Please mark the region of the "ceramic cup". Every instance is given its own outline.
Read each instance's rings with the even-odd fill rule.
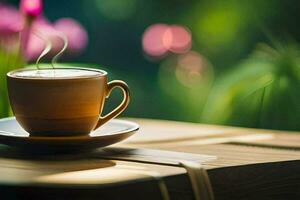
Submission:
[[[57,68],[55,72],[59,76],[49,77],[44,77],[43,73],[45,69],[38,70],[34,69],[21,69],[12,71],[7,74],[7,82],[9,98],[12,109],[18,123],[32,136],[68,136],[87,135],[93,130],[99,127],[125,110],[128,105],[130,99],[128,86],[125,82],[118,80],[108,82],[107,77],[107,72],[101,70],[85,68]],[[123,100],[118,107],[103,117],[101,115],[105,100],[116,86],[123,91]],[[60,76],[60,70],[81,70],[84,75],[76,76]],[[32,74],[33,70],[40,75],[32,76],[26,76],[26,73]]]

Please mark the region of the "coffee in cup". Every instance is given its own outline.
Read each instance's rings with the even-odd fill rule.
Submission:
[[[107,78],[107,72],[102,70],[85,68],[67,68],[45,69],[25,69],[13,70],[7,74],[7,81],[10,103],[14,114],[19,124],[28,132],[33,136],[66,136],[87,135],[93,130],[99,127],[125,110],[129,102],[129,89],[126,83],[119,80],[115,80],[108,83]],[[112,90],[118,86],[123,92],[124,98],[120,105],[103,117],[101,115],[105,101]]]

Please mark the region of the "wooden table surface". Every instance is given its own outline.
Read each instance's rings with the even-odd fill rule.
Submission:
[[[202,164],[208,168],[233,166],[281,161],[296,160],[300,160],[300,132],[293,132],[269,130],[243,128],[211,125],[204,125],[192,123],[176,122],[172,121],[137,119],[130,119],[141,125],[140,132],[128,140],[123,143],[133,147],[158,149],[192,153],[203,154],[216,155],[219,159],[208,162]]]
[[[208,125],[158,120],[140,119],[128,119],[138,122],[142,128],[138,133],[122,143],[113,145],[113,148],[125,147],[189,153],[214,157],[201,163],[208,173],[214,193],[215,199],[300,199],[300,132],[292,132],[254,129]],[[22,198],[40,199],[40,195],[43,195],[43,199],[97,199],[101,198],[106,199],[118,199],[122,197],[126,199],[159,199],[161,195],[155,177],[162,177],[168,188],[171,199],[193,199],[193,192],[185,169],[178,166],[170,166],[137,162],[103,159],[92,154],[43,156],[32,158],[17,155],[4,148],[0,152],[0,193],[9,199]],[[157,154],[152,156],[159,160],[161,155]]]

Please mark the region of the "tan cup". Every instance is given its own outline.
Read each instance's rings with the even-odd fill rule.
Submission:
[[[100,73],[94,76],[82,77],[48,78],[33,78],[13,76],[16,72],[33,69],[23,69],[12,71],[7,74],[8,91],[11,106],[17,121],[30,135],[37,136],[64,136],[87,135],[93,130],[99,127],[125,110],[129,102],[129,89],[126,83],[119,80],[115,80],[108,83],[107,78],[107,72],[101,70],[82,68],[73,68],[75,69],[96,71]],[[119,87],[123,92],[124,98],[120,105],[103,117],[101,115],[105,100],[115,87]]]

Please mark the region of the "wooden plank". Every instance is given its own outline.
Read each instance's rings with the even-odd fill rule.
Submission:
[[[215,140],[215,143],[219,143],[234,142],[248,144],[263,144],[272,147],[300,148],[300,132],[283,131],[273,130],[257,129],[234,127],[214,125],[207,125],[195,123],[177,122],[164,120],[142,119],[129,118],[141,125],[141,129],[138,134],[129,139],[126,143],[135,144],[145,144],[150,143],[155,145],[163,143],[183,143],[181,142],[200,140],[219,138],[223,138],[223,141]],[[208,145],[214,143],[212,139],[211,141],[207,141]],[[245,136],[245,140],[244,138],[236,136]],[[205,140],[201,142],[205,145]],[[231,140],[227,138],[231,138]]]
[[[206,162],[203,164],[208,170],[210,176],[216,199],[300,199],[300,153],[299,149],[300,145],[300,132],[292,132],[254,129],[193,124],[179,122],[159,121],[159,126],[155,126],[155,120],[137,120],[141,124],[147,123],[147,132],[141,131],[140,136],[126,142],[125,145],[131,145],[136,147],[151,148],[184,152],[216,155],[218,159]],[[169,131],[159,131],[160,126],[169,127],[174,127]],[[154,135],[151,137],[146,137],[142,140],[144,133]],[[159,141],[161,133],[166,139]],[[183,138],[177,139],[177,135],[183,134]],[[205,131],[195,131],[197,128]],[[204,133],[208,131],[209,134]]]
[[[121,144],[114,145],[114,147],[122,147],[145,148],[217,156],[216,160],[205,161],[203,165],[207,170],[211,180],[216,199],[300,199],[300,181],[300,155],[299,150],[300,142],[299,133],[295,133],[267,130],[246,129],[242,128],[195,124],[155,120],[133,119],[141,124],[141,130],[137,135]],[[186,170],[180,167],[169,166],[113,160],[109,161],[85,154],[81,155],[55,156],[52,160],[46,157],[33,160],[15,157],[6,154],[0,160],[0,179],[2,184],[0,192],[8,191],[7,195],[28,195],[36,200],[41,195],[58,199],[68,199],[65,195],[66,184],[72,186],[68,188],[69,199],[83,199],[88,195],[89,199],[104,197],[111,199],[117,199],[121,196],[128,199],[157,199],[161,198],[156,178],[161,176],[169,189],[171,199],[193,199],[193,195],[189,181],[186,174]],[[50,189],[42,185],[53,185]],[[154,157],[159,160],[157,152]],[[141,195],[134,191],[142,191]]]
[[[257,163],[276,162],[300,159],[300,153],[297,149],[300,145],[300,133],[292,132],[255,129],[221,126],[196,124],[181,122],[175,122],[160,120],[138,119],[131,119],[141,124],[141,130],[136,136],[122,143],[123,146],[126,146],[138,148],[148,148],[201,154],[216,155],[218,159],[204,163],[210,168],[213,166],[218,167],[227,167]],[[283,145],[287,149],[275,148],[279,145]],[[163,136],[164,140],[158,141],[161,135]],[[285,146],[285,143],[291,144]],[[267,144],[262,146],[258,144]]]
[[[169,150],[178,151],[182,151],[192,153],[198,153],[217,156],[217,160],[208,161],[203,164],[205,166],[210,165],[208,166],[223,167],[228,167],[240,165],[246,165],[258,163],[277,162],[283,161],[298,160],[300,159],[300,152],[293,150],[286,150],[265,148],[252,146],[248,146],[227,144],[217,144],[213,145],[207,145],[191,146],[168,148]],[[163,147],[160,148],[163,149]]]
[[[157,180],[160,176],[164,178],[168,188],[171,188],[170,195],[173,199],[192,199],[193,195],[190,184],[183,168],[179,167],[166,166],[114,160],[102,160],[93,158],[57,156],[56,160],[53,156],[51,160],[46,157],[34,160],[2,158],[0,160],[0,186],[1,198],[8,199],[20,198],[23,199],[39,199],[43,196],[43,199],[100,199],[98,198],[117,199],[121,197],[127,199],[160,199],[161,196]],[[138,193],[135,191],[144,191]]]

